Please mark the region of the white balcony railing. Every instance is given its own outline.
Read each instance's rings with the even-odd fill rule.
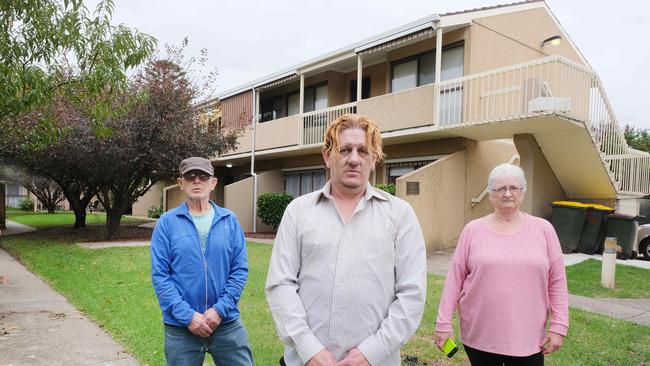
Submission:
[[[302,116],[302,122],[300,125],[302,129],[299,134],[302,138],[301,139],[302,145],[309,145],[322,143],[323,141],[325,131],[329,123],[330,123],[339,117],[351,113],[356,113],[356,102],[353,102],[321,110],[305,113]]]
[[[439,109],[437,117],[439,128],[444,129],[550,114],[555,114],[584,122],[601,154],[605,165],[611,172],[620,192],[648,194],[650,190],[650,154],[632,149],[628,146],[599,78],[593,70],[558,56],[553,56],[530,62],[470,75],[440,83],[435,93],[439,93]]]

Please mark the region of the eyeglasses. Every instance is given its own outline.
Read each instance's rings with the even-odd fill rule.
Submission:
[[[182,175],[182,178],[187,181],[192,182],[198,177],[201,182],[205,182],[209,180],[212,176],[206,173],[202,172],[195,171],[191,171]]]
[[[503,186],[494,189],[491,191],[501,195],[505,195],[506,192],[509,191],[514,195],[519,193],[523,191],[523,187],[513,186]]]

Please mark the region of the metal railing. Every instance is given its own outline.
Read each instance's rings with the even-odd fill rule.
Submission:
[[[301,129],[300,133],[302,145],[309,145],[322,143],[323,141],[325,131],[328,125],[337,118],[346,114],[356,113],[356,102],[345,104],[321,110],[315,111],[302,114],[302,122],[300,125]]]
[[[556,114],[579,121],[584,122],[595,144],[601,153],[602,158],[620,192],[648,194],[650,190],[650,154],[634,150],[628,146],[599,78],[593,70],[558,56],[552,56],[533,61],[503,68],[470,75],[440,83],[436,89],[439,96],[437,117],[440,129],[446,129],[551,114]]]

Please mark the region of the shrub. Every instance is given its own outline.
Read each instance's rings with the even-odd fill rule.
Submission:
[[[276,230],[279,225],[287,205],[292,201],[293,197],[286,193],[263,193],[258,198],[257,205],[258,207],[257,214],[264,224],[272,226]]]
[[[23,198],[25,199],[20,200],[18,204],[18,208],[22,211],[33,212],[34,210],[34,202],[32,199],[28,198]]]
[[[162,211],[162,207],[158,206],[151,206],[147,211],[147,217],[152,218],[158,218],[162,215],[163,209]]]
[[[395,184],[378,184],[374,186],[379,189],[387,192],[393,195],[397,194],[396,193],[396,188]]]

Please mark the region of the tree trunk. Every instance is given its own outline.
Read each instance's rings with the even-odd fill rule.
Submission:
[[[86,225],[86,212],[85,208],[78,204],[74,206],[71,202],[70,205],[73,209],[75,216],[75,222],[74,227],[75,229],[85,227]]]
[[[111,239],[118,238],[120,234],[120,225],[123,214],[117,210],[112,209],[106,211],[106,223],[108,238]]]
[[[47,208],[48,214],[54,214],[55,212],[55,206],[48,206]]]

